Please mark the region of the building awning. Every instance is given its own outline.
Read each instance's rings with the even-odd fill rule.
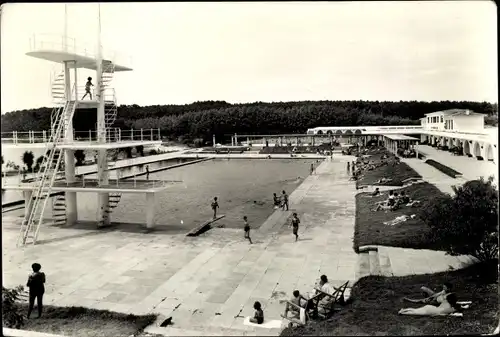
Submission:
[[[384,136],[388,138],[388,139],[395,140],[408,140],[419,141],[419,139],[417,138],[404,135],[396,134],[392,135],[386,134]]]

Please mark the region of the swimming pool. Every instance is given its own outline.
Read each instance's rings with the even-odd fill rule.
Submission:
[[[232,228],[240,228],[242,224],[242,216],[247,215],[253,228],[260,226],[273,211],[272,196],[274,192],[280,194],[283,189],[289,194],[309,175],[310,165],[317,160],[295,159],[248,160],[244,159],[215,159],[150,174],[150,179],[175,180],[182,180],[182,183],[176,184],[164,191],[156,194],[155,219],[156,226],[167,226],[173,230],[186,231],[209,219],[212,215],[210,204],[213,197],[218,196],[220,208],[219,213],[227,216],[217,223]],[[145,196],[137,194],[123,194],[120,202],[114,210],[111,217],[113,222],[136,223],[145,223]],[[97,209],[97,199],[93,193],[78,193],[78,211],[80,220],[95,221]]]

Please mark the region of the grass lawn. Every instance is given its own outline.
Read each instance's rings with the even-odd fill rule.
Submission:
[[[389,164],[384,166],[378,167],[373,170],[369,171],[362,171],[363,178],[355,183],[358,187],[364,185],[372,185],[380,179],[383,178],[388,178],[392,179],[390,182],[379,185],[398,186],[403,186],[403,180],[410,178],[422,178],[419,174],[405,163],[400,163],[396,165]],[[375,163],[379,163],[383,154],[389,155],[389,159],[395,157],[387,151],[382,151],[372,155],[367,159],[374,161]]]
[[[461,334],[466,335],[492,333],[498,323],[498,283],[497,260],[487,264],[491,274],[478,276],[478,271],[484,268],[486,264],[477,264],[464,269],[433,274],[392,277],[370,276],[360,279],[353,287],[351,295],[354,300],[342,308],[342,310],[328,320],[320,322],[312,322],[302,327],[284,330],[280,336],[353,336],[367,335],[372,336],[457,335]],[[429,317],[401,316],[397,314],[399,308],[418,307],[420,305],[401,301],[403,297],[421,298],[419,288],[424,285],[436,289],[441,288],[443,282],[451,282],[458,297],[459,301],[472,301],[470,308],[464,310],[464,317]]]
[[[387,199],[388,192],[383,192],[383,196],[372,197],[366,196],[371,193],[365,192],[356,195],[356,210],[354,240],[354,250],[358,253],[358,247],[366,245],[378,245],[420,249],[439,249],[439,247],[426,240],[425,236],[428,232],[428,226],[423,223],[418,217],[419,207],[411,207],[403,206],[399,209],[394,211],[380,211],[374,212],[370,210],[376,208],[376,202]],[[423,204],[430,199],[443,194],[437,187],[425,182],[406,187],[402,189],[395,190],[395,192],[405,191],[412,200],[419,200]],[[411,215],[417,213],[417,217],[393,226],[383,224],[383,222],[389,221],[401,215]]]
[[[56,334],[60,334],[65,336],[90,337],[115,336],[135,336],[140,334],[146,327],[154,322],[157,316],[153,314],[139,316],[107,311],[108,310],[98,310],[80,307],[66,307],[44,306],[44,311],[41,318],[37,320],[37,309],[35,308],[30,319],[25,319],[25,324],[21,329],[26,330]],[[22,312],[27,312],[28,305],[25,303],[20,304]]]

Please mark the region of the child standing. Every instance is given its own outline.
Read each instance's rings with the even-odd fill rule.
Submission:
[[[285,207],[287,212],[289,209],[288,196],[284,190],[282,192],[282,210],[285,210]]]
[[[244,238],[249,240],[250,244],[252,244],[252,241],[250,237],[250,226],[248,222],[247,216],[245,216],[243,217],[244,223],[244,229],[245,233]]]
[[[211,202],[211,207],[214,213],[213,214],[213,219],[216,219],[217,215],[217,208],[219,208],[218,201],[217,202],[218,198],[216,197],[214,197],[212,204]]]
[[[39,263],[33,263],[32,266],[33,273],[29,275],[27,286],[29,289],[29,306],[28,311],[27,318],[29,318],[34,307],[35,298],[37,300],[38,318],[41,317],[43,305],[42,301],[45,289],[44,284],[46,280],[44,272],[40,272],[41,266]]]
[[[291,221],[293,230],[293,234],[295,235],[296,239],[295,241],[299,240],[298,239],[298,230],[300,222],[299,218],[298,217],[297,213],[293,213],[293,216]]]

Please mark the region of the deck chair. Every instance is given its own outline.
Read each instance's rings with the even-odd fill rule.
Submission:
[[[331,294],[326,293],[319,289],[315,289],[324,296],[322,297],[327,299],[326,304],[318,303],[318,307],[317,312],[319,317],[326,319],[330,317],[337,309],[336,305],[344,305],[345,301],[344,294],[348,284],[348,280],[346,283],[342,284],[339,288],[332,286],[334,288],[334,292]]]
[[[287,325],[290,327],[302,325],[305,325],[301,321],[299,317],[299,316],[292,317],[288,317],[282,314],[279,316],[291,322]],[[304,308],[289,301],[285,301],[284,303],[293,307],[298,311],[300,316],[300,310]],[[305,318],[306,322],[310,320],[309,314],[307,310],[306,311],[305,309]],[[307,305],[306,303],[306,308],[307,309]]]

